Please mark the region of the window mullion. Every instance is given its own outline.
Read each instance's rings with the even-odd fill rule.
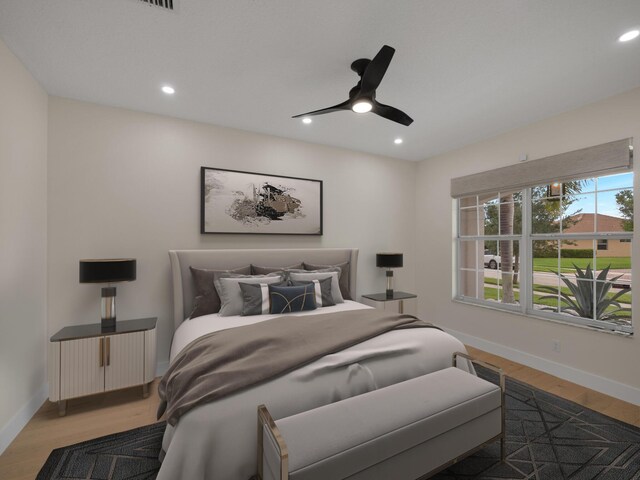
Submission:
[[[532,301],[532,296],[530,292],[531,288],[532,273],[533,263],[531,257],[531,249],[532,245],[531,234],[531,188],[527,188],[523,190],[523,200],[521,208],[521,230],[522,238],[520,248],[520,307],[522,312],[526,313],[531,309]]]

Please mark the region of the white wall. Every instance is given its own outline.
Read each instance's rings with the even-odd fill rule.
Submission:
[[[452,278],[453,212],[449,192],[451,178],[517,163],[520,154],[527,153],[530,160],[628,137],[635,137],[636,151],[640,140],[640,88],[579,109],[459,150],[428,159],[420,163],[417,184],[417,234],[418,246],[417,285],[420,313],[447,328],[464,333],[463,338],[479,346],[573,379],[581,383],[589,382],[592,388],[607,389],[614,394],[627,391],[626,398],[639,402],[640,385],[640,338],[619,336],[452,302]],[[561,340],[561,353],[552,352],[551,339]],[[633,269],[640,272],[640,254],[633,257]],[[639,303],[634,301],[635,323],[638,330]],[[637,235],[633,243],[635,252],[640,244]]]
[[[99,321],[99,287],[78,284],[78,259],[97,257],[134,257],[138,259],[138,280],[118,286],[118,318],[159,316],[159,360],[168,359],[172,328],[168,249],[312,247],[356,247],[360,249],[358,294],[384,291],[384,273],[376,269],[374,256],[377,251],[397,250],[405,253],[405,268],[397,270],[397,287],[413,291],[415,275],[415,175],[418,164],[159,116],[57,98],[49,98],[49,135],[49,334],[66,325]],[[320,237],[241,235],[200,235],[199,230],[199,166],[210,166],[324,180],[324,235]]]
[[[44,400],[46,376],[45,337],[46,332],[47,192],[47,95],[0,39],[0,308],[0,421],[0,453]]]

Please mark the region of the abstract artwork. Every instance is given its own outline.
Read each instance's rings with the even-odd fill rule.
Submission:
[[[201,233],[238,233],[273,234],[322,235],[322,181],[315,180],[205,167],[201,167]]]

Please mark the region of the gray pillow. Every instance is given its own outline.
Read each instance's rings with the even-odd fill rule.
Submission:
[[[226,273],[243,274],[247,275],[251,273],[251,265],[229,270],[213,270],[197,268],[190,266],[195,292],[194,307],[188,318],[194,318],[205,315],[217,313],[220,310],[221,304],[220,298],[214,286],[214,277],[216,273]]]
[[[227,273],[215,274],[214,284],[221,301],[220,316],[224,316],[241,315],[243,307],[243,298],[242,291],[239,285],[240,282],[253,284],[258,283],[270,284],[283,282],[284,276],[279,274],[259,275],[254,276],[250,275],[242,275]]]
[[[339,282],[340,289],[342,295],[345,300],[352,300],[350,289],[350,263],[348,262],[343,263],[334,265],[320,265],[312,264],[304,262],[304,269],[310,271],[321,271],[330,268],[336,267],[340,268],[341,272]]]
[[[256,284],[240,282],[239,284],[243,297],[243,305],[241,315],[245,316],[265,314],[269,314],[270,310],[270,305],[269,284],[265,283],[254,283]],[[270,285],[282,286],[286,285],[286,282],[281,282]]]
[[[344,303],[344,300],[341,294],[339,286],[339,280],[340,268],[334,267],[323,271],[312,271],[288,270],[287,273],[291,282],[298,281],[307,281],[320,280],[328,278],[332,278],[331,287],[331,293],[335,304]]]
[[[251,264],[252,275],[263,275],[280,272],[287,270],[294,269],[304,269],[304,265],[301,263],[285,267],[269,267],[259,266]]]
[[[324,307],[331,306],[335,305],[332,294],[331,290],[332,280],[331,278],[324,278],[326,279],[307,281],[291,281],[290,283],[294,286],[298,286],[310,284],[314,284],[315,294],[315,299],[317,307]]]

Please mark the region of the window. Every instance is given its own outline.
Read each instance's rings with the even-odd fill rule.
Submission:
[[[458,257],[459,265],[458,290],[463,297],[479,301],[499,302],[508,305],[518,305],[519,296],[517,289],[519,271],[520,247],[522,236],[522,192],[497,192],[483,195],[460,198]]]
[[[559,321],[632,334],[631,301],[632,297],[631,242],[633,235],[633,173],[627,170],[617,173],[583,178],[579,176],[543,184],[531,185],[519,190],[461,196],[457,197],[458,227],[456,241],[457,266],[456,299]]]

